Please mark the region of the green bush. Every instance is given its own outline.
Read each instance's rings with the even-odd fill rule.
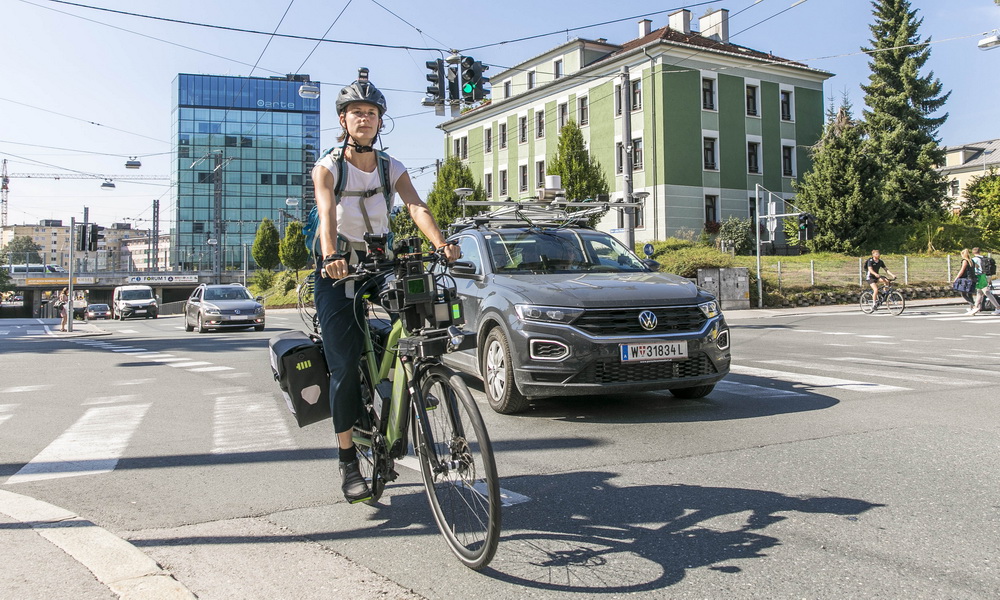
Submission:
[[[735,266],[734,259],[729,254],[723,253],[711,247],[691,245],[675,249],[662,249],[654,252],[653,258],[661,264],[660,271],[664,272],[673,273],[686,278],[696,278],[698,268],[726,268]]]
[[[261,290],[266,290],[273,285],[276,275],[273,271],[261,269],[254,272],[254,273],[251,277],[251,283]]]
[[[286,277],[283,282],[282,287],[285,294],[295,289],[298,285],[298,281],[293,277]]]

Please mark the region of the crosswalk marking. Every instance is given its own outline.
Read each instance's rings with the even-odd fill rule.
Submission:
[[[0,393],[19,393],[37,391],[46,389],[52,387],[49,383],[44,385],[29,385],[8,387],[0,389]]]
[[[14,414],[7,414],[20,406],[17,404],[0,404],[0,424],[11,418]]]
[[[875,372],[867,366],[868,360],[854,357],[834,359],[843,362],[856,362],[858,366],[841,364],[836,365],[836,372],[841,373],[859,375],[874,379],[898,379],[913,382],[940,385],[964,385],[964,381],[929,375],[909,373],[902,373],[896,374],[882,370]],[[797,360],[777,359],[757,361],[762,364],[772,364],[785,367],[813,369],[829,368],[821,363]]]
[[[222,366],[210,366],[208,367],[203,367],[188,369],[192,372],[212,372],[219,371],[232,370],[234,367]],[[170,365],[173,366],[179,366],[177,365]]]
[[[82,403],[83,406],[111,404],[126,402],[132,401],[136,399],[136,395],[128,394],[127,395],[111,396],[90,398]]]
[[[842,362],[856,362],[860,364],[904,367],[916,370],[927,371],[948,372],[957,374],[962,373],[973,374],[983,376],[994,374],[1000,376],[1000,373],[988,370],[965,367],[949,364],[943,364],[939,365],[931,363],[931,359],[925,357],[924,362],[918,363],[880,359],[852,357],[832,357],[827,360]]]
[[[288,425],[288,419],[278,410],[279,406],[271,394],[243,394],[216,397],[213,420],[213,454],[218,454],[294,448],[295,446]]]
[[[752,396],[756,398],[767,398],[800,397],[807,395],[797,391],[780,389],[733,381],[724,380],[716,384],[716,389],[722,391],[739,395],[748,396]]]
[[[205,361],[192,361],[188,360],[188,362],[171,362],[166,364],[171,367],[180,368],[184,368],[188,367],[205,365],[209,365],[212,363]]]
[[[114,352],[128,353],[137,352],[148,352],[148,350],[144,348],[123,348],[119,349],[113,349]]]
[[[66,430],[5,483],[12,484],[58,478],[98,474],[113,471],[132,436],[151,404],[89,408],[80,419]]]
[[[910,388],[906,388],[867,382],[862,382],[822,376],[788,372],[738,365],[731,365],[732,374],[751,376],[802,384],[810,387],[835,388],[853,391],[859,391],[879,393],[905,391]]]
[[[155,362],[167,363],[179,361],[186,361],[191,360],[186,358],[173,357],[172,355],[167,355],[167,357],[161,358],[157,358],[151,359]]]

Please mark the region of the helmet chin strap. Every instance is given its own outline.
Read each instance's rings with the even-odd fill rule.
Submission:
[[[359,145],[349,133],[344,144],[345,148],[349,146],[354,149],[355,152],[360,153],[374,152],[374,144],[378,139],[378,134],[372,141],[372,145]]]

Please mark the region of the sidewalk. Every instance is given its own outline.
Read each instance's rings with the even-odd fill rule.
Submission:
[[[767,318],[781,316],[808,315],[810,314],[849,313],[855,312],[860,314],[860,307],[856,304],[833,304],[827,305],[779,308],[772,308],[728,309],[723,306],[723,313],[729,318]],[[906,300],[904,313],[912,309],[941,306],[968,307],[967,303],[960,297]]]
[[[63,332],[59,330],[59,322],[53,324],[45,323],[44,325],[48,334],[57,338],[65,338],[86,337],[110,335],[112,332],[100,328],[95,322],[89,321],[80,322],[74,320],[72,332]]]

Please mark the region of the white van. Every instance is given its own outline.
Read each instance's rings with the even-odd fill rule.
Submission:
[[[132,317],[157,318],[158,314],[157,300],[151,287],[146,285],[127,285],[115,287],[113,295],[111,306],[113,319],[124,319]]]

